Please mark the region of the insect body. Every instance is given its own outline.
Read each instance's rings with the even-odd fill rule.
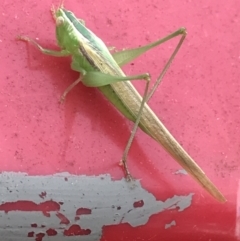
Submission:
[[[56,25],[56,35],[60,51],[56,51],[43,48],[32,39],[23,36],[19,37],[22,40],[30,42],[38,48],[42,53],[58,57],[71,56],[72,60],[71,65],[72,69],[80,73],[80,77],[66,89],[62,96],[62,101],[71,89],[80,82],[89,87],[97,87],[110,102],[127,118],[135,123],[133,130],[123,155],[122,160],[128,179],[131,178],[127,165],[127,155],[138,126],[147,134],[163,146],[172,157],[190,174],[213,196],[220,201],[224,202],[225,198],[209,179],[202,170],[186,152],[175,139],[166,128],[150,108],[147,103],[158,86],[185,38],[186,34],[185,28],[181,28],[166,37],[144,46],[138,48],[121,51],[111,54],[103,41],[84,25],[83,21],[77,19],[73,13],[61,6],[56,11],[52,10]],[[146,73],[134,76],[125,76],[121,68],[121,66],[131,61],[150,49],[166,41],[180,35],[181,37],[177,46],[163,70],[159,76],[152,90],[148,91],[150,76]],[[146,81],[146,87],[143,99],[129,80],[142,79]]]

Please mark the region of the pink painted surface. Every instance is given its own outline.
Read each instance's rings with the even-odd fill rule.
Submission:
[[[129,47],[139,46],[164,36],[182,26],[188,29],[187,39],[157,92],[151,101],[150,105],[170,131],[202,168],[228,199],[227,204],[220,204],[212,198],[188,176],[174,175],[181,168],[165,151],[146,135],[139,131],[132,147],[128,163],[134,177],[142,179],[142,185],[160,199],[165,199],[175,194],[179,195],[191,192],[195,193],[192,205],[189,209],[177,215],[170,211],[151,217],[148,223],[144,226],[133,228],[127,225],[121,225],[105,228],[102,240],[168,240],[180,237],[185,240],[240,240],[239,222],[239,208],[240,202],[237,198],[239,190],[240,126],[240,97],[239,93],[240,59],[240,4],[238,0],[222,1],[154,1],[107,1],[103,4],[100,0],[91,1],[65,1],[65,7],[75,12],[75,14],[86,21],[86,25],[96,33],[109,46],[115,46],[119,49]],[[123,173],[118,164],[132,124],[123,118],[102,96],[96,89],[90,89],[79,84],[69,95],[64,105],[60,105],[58,101],[65,88],[77,78],[78,74],[70,70],[70,59],[44,56],[31,46],[15,40],[16,35],[23,34],[36,38],[44,46],[57,49],[55,41],[54,25],[49,11],[52,1],[22,1],[18,3],[12,0],[1,3],[0,25],[1,70],[0,124],[1,128],[0,143],[0,171],[15,171],[26,172],[32,175],[43,175],[66,171],[75,174],[96,175],[110,173],[114,179],[122,178]],[[135,74],[148,71],[155,79],[178,41],[173,40],[137,60],[134,64],[124,68],[127,74]],[[169,223],[174,219],[177,225],[165,230],[158,227],[163,223]],[[142,93],[144,86],[143,82],[137,81],[136,86]]]

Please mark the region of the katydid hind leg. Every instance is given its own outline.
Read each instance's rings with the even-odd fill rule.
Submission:
[[[152,88],[148,94],[147,99],[146,97],[146,102],[148,102],[158,87],[167,71],[169,68],[173,60],[176,56],[184,41],[186,37],[186,34],[184,34],[180,39],[176,47],[168,60],[160,74],[155,82],[154,86]]]
[[[112,53],[112,55],[115,60],[118,64],[120,66],[122,66],[128,63],[129,63],[138,57],[151,49],[156,47],[161,44],[169,40],[181,35],[182,36],[186,36],[187,33],[185,28],[181,28],[176,31],[170,34],[165,37],[158,40],[154,42],[152,42],[148,44],[137,48],[127,49],[120,51]]]
[[[186,36],[185,30],[183,34],[182,32],[182,36],[179,41],[178,44],[171,55],[169,59],[165,65],[159,76],[155,82],[154,85],[150,91],[148,92],[149,87],[149,83],[148,81],[145,88],[145,92],[140,106],[136,120],[130,136],[124,151],[123,154],[121,162],[122,162],[126,174],[127,180],[132,180],[127,164],[127,157],[134,138],[140,121],[142,113],[145,103],[147,103],[154,93],[162,80],[167,71],[176,55],[180,48]],[[174,36],[173,37],[172,35],[165,37],[169,39],[176,36],[180,34],[182,29],[179,30],[180,33],[176,32]]]
[[[125,147],[121,161],[121,163],[123,166],[125,172],[126,178],[128,181],[132,180],[132,177],[128,168],[127,161],[127,157],[131,146],[134,138],[136,134],[141,117],[143,109],[147,99],[149,87],[150,79],[148,79],[146,83],[146,84],[143,97],[141,103],[136,119],[134,126],[131,132],[131,134],[128,140],[126,147]]]

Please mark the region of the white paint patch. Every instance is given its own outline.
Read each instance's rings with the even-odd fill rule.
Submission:
[[[32,176],[22,173],[5,172],[0,174],[0,230],[1,240],[8,241],[16,240],[21,241],[31,240],[52,241],[66,240],[69,241],[81,240],[88,241],[97,241],[101,239],[103,226],[115,225],[123,223],[128,223],[133,227],[146,224],[152,215],[171,209],[175,209],[179,211],[183,211],[191,205],[193,193],[183,196],[176,196],[171,197],[166,200],[158,200],[150,193],[146,190],[142,188],[139,181],[132,183],[126,182],[125,179],[113,181],[109,175],[93,176],[77,176],[66,173],[46,176]]]
[[[172,226],[176,226],[176,221],[174,220],[172,221],[168,224],[165,224],[165,229],[168,229],[172,227]]]
[[[179,170],[175,172],[175,174],[186,175],[188,175],[187,171],[183,169],[179,169]]]

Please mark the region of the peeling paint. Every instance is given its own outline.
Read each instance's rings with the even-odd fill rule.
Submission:
[[[174,174],[187,175],[188,175],[187,171],[183,169],[181,169],[177,170]]]
[[[165,229],[168,229],[172,227],[172,226],[176,226],[176,221],[174,220],[172,221],[168,224],[165,224]]]
[[[124,178],[120,180],[115,181],[111,179],[110,175],[92,176],[77,176],[66,173],[62,173],[46,176],[30,176],[24,173],[5,172],[0,174],[0,195],[1,199],[0,212],[0,233],[3,240],[8,241],[17,239],[19,241],[33,240],[40,241],[56,241],[63,237],[69,241],[77,240],[92,241],[97,241],[101,239],[103,226],[112,225],[116,225],[122,223],[129,223],[133,228],[147,223],[151,215],[156,214],[171,209],[176,209],[182,211],[190,206],[193,194],[191,193],[185,196],[174,196],[163,201],[157,200],[153,195],[143,188],[138,180],[133,183],[126,182]]]

